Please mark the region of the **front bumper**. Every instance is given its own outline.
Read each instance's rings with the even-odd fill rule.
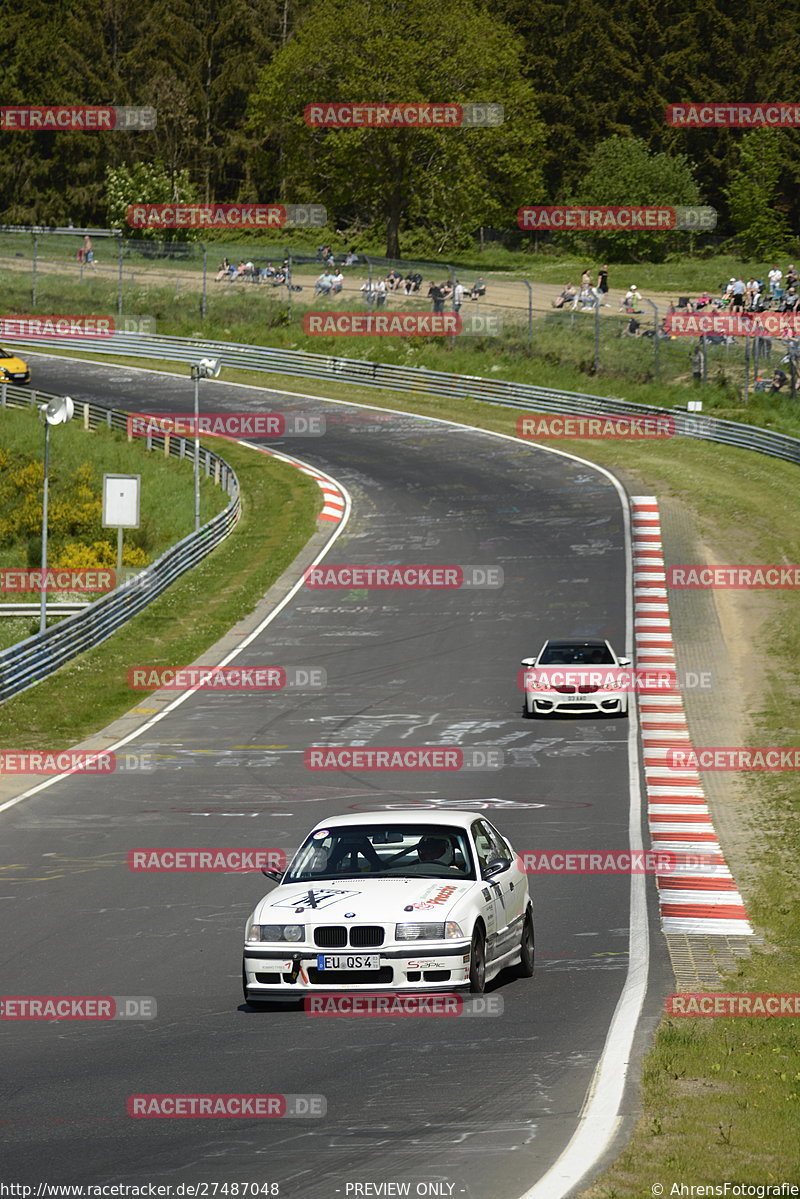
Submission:
[[[423,992],[448,991],[469,985],[470,942],[465,940],[448,942],[441,946],[383,947],[374,951],[379,960],[379,970],[330,971],[317,968],[320,949],[309,947],[279,949],[247,942],[244,951],[244,979],[247,999],[300,997],[317,992],[391,992],[406,991]]]
[[[627,697],[624,693],[608,692],[563,694],[555,692],[534,693],[527,697],[528,712],[535,715],[589,713],[603,715],[615,714],[627,712]]]

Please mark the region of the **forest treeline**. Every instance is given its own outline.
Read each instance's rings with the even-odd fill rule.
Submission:
[[[4,45],[0,68],[0,104],[95,104],[155,106],[157,129],[145,132],[0,132],[0,224],[107,225],[117,214],[109,198],[109,180],[122,167],[124,180],[139,180],[138,202],[158,201],[147,180],[167,179],[171,199],[324,203],[330,215],[330,231],[385,246],[388,253],[452,250],[470,244],[478,227],[513,229],[515,209],[529,203],[704,203],[719,209],[719,230],[752,253],[791,246],[800,224],[800,130],[678,129],[665,124],[666,105],[686,101],[793,101],[800,0],[769,6],[755,0],[561,0],[438,0],[434,6],[419,0],[152,0],[143,7],[124,0],[26,0],[25,8],[0,0]],[[325,101],[488,101],[503,104],[506,120],[498,128],[466,130],[310,130],[302,118],[305,103]]]

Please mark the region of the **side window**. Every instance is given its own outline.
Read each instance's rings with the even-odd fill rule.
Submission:
[[[479,845],[487,847],[485,854],[479,849],[482,867],[486,865],[489,860],[500,858],[507,858],[513,861],[513,855],[504,840],[491,825],[484,821],[476,821],[474,827],[477,842],[480,837]]]
[[[488,829],[498,849],[498,856],[505,857],[513,862],[516,857],[510,845],[494,826],[488,825]]]
[[[492,856],[492,842],[489,836],[486,828],[482,821],[475,821],[472,826],[472,832],[475,844],[480,867],[482,871],[486,866],[490,857]]]

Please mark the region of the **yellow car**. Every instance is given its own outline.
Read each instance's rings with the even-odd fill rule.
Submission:
[[[5,381],[20,384],[29,383],[31,377],[28,365],[14,353],[0,347],[0,382]]]

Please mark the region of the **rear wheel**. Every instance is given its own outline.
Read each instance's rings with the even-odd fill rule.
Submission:
[[[470,993],[484,994],[486,979],[485,935],[480,927],[476,927],[473,933],[470,951],[469,987]]]
[[[520,960],[518,972],[521,977],[532,977],[534,973],[534,928],[531,914],[529,909],[524,919],[520,947]]]

